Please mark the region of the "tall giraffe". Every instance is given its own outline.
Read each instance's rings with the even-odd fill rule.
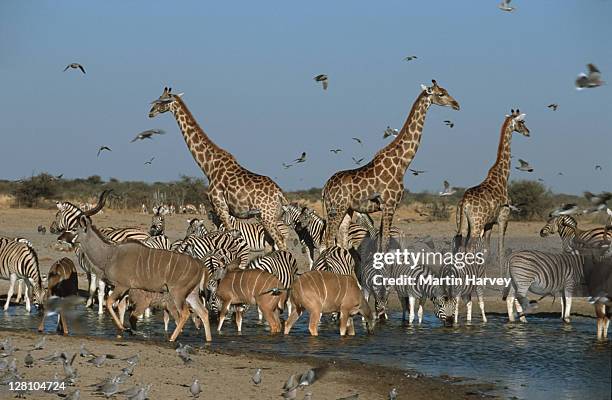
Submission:
[[[508,194],[508,182],[511,160],[511,142],[513,131],[529,137],[530,133],[524,121],[525,114],[521,114],[518,110],[511,110],[511,114],[506,116],[502,125],[496,160],[484,181],[479,185],[467,189],[457,207],[457,233],[454,240],[454,250],[476,248],[483,244],[481,240],[486,239],[486,250],[489,249],[491,232],[493,225],[498,224],[499,228],[498,254],[500,265],[504,254],[504,242],[510,211],[509,205],[510,201]]]
[[[288,203],[280,187],[269,177],[253,173],[240,165],[232,154],[213,143],[199,125],[181,98],[182,94],[173,94],[169,88],[165,88],[161,96],[155,100],[149,113],[150,118],[169,111],[174,115],[187,145],[195,160],[209,181],[208,195],[215,211],[227,229],[231,229],[232,225],[229,220],[230,215],[239,218],[257,217],[278,248],[283,250],[287,249],[284,238],[278,229],[277,222],[280,218],[282,213],[281,206]]]
[[[395,139],[385,147],[377,152],[371,162],[359,168],[337,172],[327,181],[323,189],[323,201],[327,222],[325,241],[327,247],[334,245],[334,241],[341,224],[346,215],[352,217],[353,212],[368,213],[382,211],[380,249],[386,252],[389,241],[389,235],[395,211],[404,193],[404,176],[419,146],[426,114],[431,105],[449,106],[456,110],[460,109],[459,103],[448,94],[447,90],[439,86],[436,81],[432,79],[432,86],[421,85],[422,90],[415,101],[404,125]],[[341,236],[346,237],[344,229]]]

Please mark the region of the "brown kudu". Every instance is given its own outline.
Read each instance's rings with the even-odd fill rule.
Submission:
[[[137,289],[160,293],[168,292],[172,299],[179,314],[175,329],[170,338],[170,342],[176,340],[190,314],[189,306],[195,311],[204,323],[206,340],[210,341],[211,337],[208,313],[200,299],[199,292],[206,284],[209,278],[209,273],[198,260],[186,255],[164,250],[148,248],[139,242],[129,241],[117,244],[109,242],[91,223],[90,219],[86,217],[80,217],[77,235],[77,241],[86,255],[103,273],[101,278],[114,286],[113,293],[106,299],[106,305],[120,335],[125,329],[112,307],[115,301],[120,298],[130,289]]]
[[[290,289],[290,299],[293,309],[285,324],[284,334],[288,335],[293,325],[306,309],[309,313],[309,330],[312,336],[318,336],[318,324],[322,313],[340,312],[340,335],[344,336],[348,331],[348,335],[354,335],[355,331],[352,318],[355,314],[361,314],[366,320],[368,332],[372,333],[374,326],[374,317],[368,304],[363,296],[355,277],[348,275],[342,275],[327,271],[309,271],[297,277]]]
[[[47,280],[48,284],[45,294],[45,302],[49,296],[56,296],[62,298],[70,296],[78,296],[78,279],[76,267],[71,259],[64,257],[53,264],[49,270]],[[68,325],[64,314],[61,310],[58,314],[58,331],[60,326],[64,335],[68,335]],[[44,323],[47,313],[43,312],[41,320],[38,329],[39,332],[44,331]]]
[[[218,326],[217,330],[220,332],[227,313],[232,305],[252,304],[258,306],[269,325],[271,334],[280,333],[281,329],[279,310],[283,310],[287,299],[287,292],[280,281],[273,275],[263,270],[229,270],[224,268],[219,271],[216,278],[221,280],[214,292],[221,304]],[[239,333],[241,331],[243,307],[236,307],[236,322]]]

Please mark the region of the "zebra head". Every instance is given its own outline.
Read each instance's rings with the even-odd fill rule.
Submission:
[[[204,291],[206,302],[208,308],[210,313],[214,316],[220,315],[219,314],[222,306],[222,302],[218,297],[216,293],[218,288],[219,283],[224,277],[227,271],[227,268],[219,263],[215,267],[206,283]],[[219,259],[213,255],[211,255],[211,261],[216,261]]]
[[[169,111],[173,112],[178,109],[178,100],[183,94],[175,94],[171,93],[172,88],[165,87],[163,92],[161,96],[157,99],[152,102],[151,101],[152,107],[149,112],[148,117],[152,118],[158,115]]]
[[[434,312],[437,318],[443,322],[445,326],[452,326],[454,321],[454,315],[457,302],[456,298],[451,296],[445,295],[440,296],[435,296],[431,298],[434,305]]]
[[[282,222],[287,225],[295,228],[299,218],[300,214],[300,209],[294,204],[288,204],[282,206]]]
[[[524,119],[526,114],[521,114],[519,110],[511,110],[511,114],[506,116],[508,123],[508,127],[512,132],[516,132],[522,134],[523,136],[530,137],[530,132],[526,125]]]
[[[200,237],[204,237],[208,232],[204,224],[204,220],[203,220],[195,218],[187,220],[188,224],[188,227],[186,232],[186,236],[194,235],[195,236]]]
[[[308,227],[315,214],[313,209],[309,208],[305,206],[306,207],[303,207],[300,213],[296,224],[303,228],[304,228]]]
[[[164,234],[165,226],[165,216],[164,218],[165,213],[161,207],[154,208],[154,213],[149,231],[150,236],[159,236]]]
[[[549,219],[544,227],[540,231],[540,237],[546,237],[562,231],[567,227],[572,228],[577,228],[577,224],[576,220],[572,217],[568,215],[563,215],[559,216],[556,216]]]

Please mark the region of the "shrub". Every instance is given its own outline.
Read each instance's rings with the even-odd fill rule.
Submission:
[[[512,213],[512,218],[520,220],[530,220],[546,218],[550,211],[553,205],[553,197],[549,190],[546,189],[544,185],[536,181],[530,181],[523,180],[519,181],[512,181],[509,186],[509,197],[514,205],[522,204],[520,213]]]
[[[20,182],[16,189],[14,189],[13,194],[18,206],[33,207],[38,205],[40,199],[44,198],[48,198],[54,195],[56,192],[57,187],[56,182],[50,174],[43,173]]]

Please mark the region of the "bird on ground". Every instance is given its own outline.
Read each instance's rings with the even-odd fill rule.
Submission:
[[[75,391],[68,395],[65,399],[66,400],[80,400],[80,391],[81,390],[77,389]]]
[[[104,364],[107,358],[108,357],[104,354],[102,354],[102,355],[92,358],[89,360],[87,362],[92,364],[99,368],[100,367]]]
[[[144,161],[144,165],[152,165],[153,160],[154,162],[155,157],[152,157],[151,159],[145,162]]]
[[[70,63],[72,64],[68,64],[63,71],[64,72],[68,70],[69,69],[80,69],[84,75],[85,74],[86,74],[84,67],[81,64],[77,63]]]
[[[419,58],[415,55],[411,55],[413,56],[408,56],[404,57],[404,61],[410,61],[418,59]]]
[[[558,105],[559,104],[553,103],[547,106],[548,108],[554,111],[557,111]]]
[[[409,169],[414,176],[418,176],[418,175],[426,172],[428,171],[423,170],[419,170]]]
[[[26,367],[31,368],[34,363],[34,359],[31,354],[32,353],[28,352],[25,357],[24,362]]]
[[[304,394],[304,396],[303,400],[311,400],[312,398],[312,393],[310,392],[308,392]]]
[[[251,379],[252,381],[255,385],[259,385],[261,383],[262,379],[262,372],[261,368],[258,368],[255,373],[252,377]]]
[[[315,75],[314,79],[316,82],[320,82],[322,85],[323,90],[327,90],[328,86],[328,76],[324,74],[320,74],[316,76]]]
[[[582,73],[579,74],[575,82],[576,89],[579,90],[587,88],[595,88],[601,86],[605,83],[601,78],[601,73],[597,67],[593,64],[587,64],[588,74]]]
[[[33,345],[33,349],[36,350],[40,350],[44,349],[45,344],[46,340],[46,336],[43,336],[38,342]]]
[[[391,400],[396,400],[397,398],[397,389],[395,388],[391,388],[393,389],[389,392],[388,399]]]
[[[327,371],[327,367],[319,367],[317,368],[313,368],[308,370],[301,375],[298,384],[300,387],[312,385],[315,381],[321,378]]]
[[[82,343],[80,347],[80,351],[79,353],[81,357],[94,357],[96,356],[84,347],[86,346]]]
[[[201,386],[198,380],[199,379],[194,378],[189,390],[192,397],[195,398],[199,398],[199,395],[202,391]]]
[[[396,137],[399,133],[398,129],[392,128],[389,126],[387,126],[387,127],[383,133],[383,139],[388,137],[390,136],[394,136]]]
[[[579,210],[577,205],[573,203],[567,203],[556,209],[552,211],[550,215],[552,216],[569,215],[576,214]]]
[[[335,154],[337,154],[341,152],[343,150],[341,149],[337,148],[339,149],[330,149],[329,151]]]
[[[161,134],[165,134],[165,131],[161,129],[150,129],[142,132],[138,134],[135,138],[131,140],[131,143],[138,141],[136,140],[152,139],[152,136],[156,134],[161,135]]]
[[[363,145],[362,141],[361,139],[356,137],[352,137],[352,141],[353,140],[362,145]]]
[[[443,122],[450,128],[453,128],[454,127],[454,123],[452,121],[448,120],[444,120]]]
[[[354,157],[352,157],[352,160],[356,163],[354,164],[360,165],[361,163],[364,159],[364,158],[357,159]]]
[[[134,354],[136,355],[123,359],[122,360],[122,361],[126,361],[128,365],[132,366],[136,365],[139,361],[139,356],[138,354]]]
[[[99,157],[102,151],[112,151],[112,149],[106,146],[101,146],[98,151],[97,153],[97,157]]]
[[[439,196],[443,197],[446,196],[450,196],[457,192],[456,188],[450,186],[450,183],[446,180],[445,179],[443,183],[444,187],[444,190],[440,192],[439,191]]]
[[[516,9],[514,7],[510,6],[510,4],[511,0],[502,0],[498,7],[500,9],[503,11],[508,12],[512,12]]]
[[[533,172],[534,170],[527,161],[521,159],[517,160],[519,161],[520,166],[516,167],[515,168],[520,171],[527,172]]]
[[[302,152],[302,154],[296,159],[291,162],[295,163],[302,163],[306,161],[306,152]]]

